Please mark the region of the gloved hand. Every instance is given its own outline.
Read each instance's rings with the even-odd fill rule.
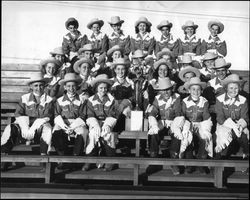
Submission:
[[[101,135],[101,129],[98,125],[98,127],[94,127],[90,130],[93,130],[94,133],[97,138],[99,138]]]
[[[111,130],[109,126],[107,125],[106,125],[102,127],[102,131],[101,136],[104,137],[108,132],[109,134]]]

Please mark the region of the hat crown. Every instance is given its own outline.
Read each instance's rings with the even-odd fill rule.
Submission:
[[[144,57],[144,54],[142,50],[139,49],[135,51],[133,57],[136,58]]]
[[[171,52],[171,50],[169,48],[165,47],[160,51],[165,52]]]
[[[114,60],[114,63],[117,63],[122,64],[122,63],[126,64],[126,60],[123,58],[116,58],[118,59]]]
[[[91,44],[86,44],[81,48],[84,50],[93,50],[93,45]]]
[[[192,57],[189,55],[183,55],[182,59],[182,63],[191,63],[192,61]]]
[[[186,21],[184,25],[187,26],[194,26],[195,25],[193,21],[189,20],[187,21]]]
[[[116,24],[123,21],[124,20],[121,20],[119,16],[112,16],[111,19],[110,23],[112,24]]]
[[[222,67],[226,65],[227,65],[227,64],[224,58],[219,58],[215,60],[215,67],[217,68]]]
[[[207,60],[214,59],[218,57],[218,55],[212,52],[206,52],[204,55],[203,60]]]
[[[58,47],[54,48],[54,50],[50,53],[53,54],[59,54],[64,55],[62,47]]]
[[[194,77],[190,78],[190,82],[189,80],[190,84],[198,83],[201,83],[201,81],[199,77]]]
[[[78,78],[76,74],[74,73],[66,73],[64,77],[65,82],[67,80],[77,79]]]
[[[146,17],[140,17],[135,23],[135,28],[137,26],[141,23],[145,23],[149,26],[153,25],[151,23],[151,21],[150,23]]]
[[[43,74],[39,72],[40,73],[36,73],[33,75],[32,76],[30,80],[31,81],[38,80],[38,81],[42,79],[43,79]]]
[[[159,79],[158,84],[155,85],[154,89],[159,90],[164,90],[172,87],[173,86],[170,79],[167,77],[165,78]]]
[[[57,66],[55,67],[60,67],[61,63],[61,62],[53,57],[48,57],[50,58],[45,59],[40,62],[40,64],[42,67],[46,67],[44,66],[47,65],[49,63],[53,63]]]

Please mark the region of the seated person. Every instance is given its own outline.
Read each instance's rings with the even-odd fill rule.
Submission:
[[[86,149],[86,156],[98,156],[100,150],[107,156],[115,156],[116,142],[115,136],[112,132],[113,128],[115,125],[118,117],[117,110],[117,106],[114,98],[110,93],[110,88],[113,83],[113,81],[109,79],[106,74],[100,74],[90,83],[96,93],[88,99],[87,104],[87,114],[88,118],[86,122],[89,128],[89,138],[88,143]],[[81,170],[87,171],[94,167],[92,163],[86,163]],[[114,164],[105,164],[104,171],[110,171],[114,168]],[[97,166],[101,168],[101,165]]]
[[[215,65],[215,61],[218,57],[218,55],[214,53],[208,52],[204,54],[202,64],[202,69],[200,69],[201,75],[201,80],[204,80],[206,82],[214,78],[215,77],[215,73],[214,69]]]
[[[157,92],[157,96],[156,94],[153,104],[149,109],[147,114],[148,114],[149,127],[148,136],[149,147],[150,157],[158,157],[159,147],[160,143],[164,136],[165,135],[171,135],[170,158],[178,158],[178,156],[180,145],[180,141],[175,136],[176,133],[170,131],[170,128],[175,118],[181,115],[181,105],[180,98],[179,94],[173,92],[173,85],[170,79],[168,77],[159,79],[158,84],[153,86]],[[174,175],[180,174],[178,166],[172,166],[172,170]]]
[[[63,156],[67,152],[68,148],[68,144],[74,142],[73,156],[78,156],[82,154],[86,145],[88,133],[85,122],[87,115],[87,110],[86,101],[82,100],[77,93],[77,85],[81,83],[81,78],[77,77],[75,73],[67,73],[63,79],[59,81],[59,84],[64,86],[66,93],[61,97],[57,99],[55,106],[55,113],[53,133],[52,141],[58,155]],[[61,169],[65,167],[61,162],[56,168]]]
[[[222,84],[226,92],[222,94],[216,98],[215,111],[217,115],[216,144],[215,151],[217,159],[221,159],[223,155],[225,158],[229,158],[233,153],[237,153],[240,146],[243,150],[243,158],[248,160],[249,156],[249,121],[248,104],[246,98],[240,95],[239,96],[240,85],[242,82],[237,74],[232,74],[222,80]]]
[[[189,159],[193,159],[194,157],[193,153],[195,153],[195,157],[198,159],[207,159],[208,155],[211,157],[213,156],[212,141],[212,136],[211,132],[212,124],[211,118],[208,110],[208,106],[209,106],[208,102],[205,98],[201,96],[202,91],[206,86],[206,82],[201,82],[199,77],[194,77],[184,84],[184,87],[189,91],[190,95],[182,100],[182,113],[186,119],[185,123],[183,127],[183,135],[187,136],[185,152],[181,151],[180,157],[183,158],[184,156]],[[199,173],[208,173],[208,167],[198,167]],[[192,173],[196,168],[189,166],[185,168],[187,173]]]
[[[28,83],[32,92],[23,95],[17,107],[15,114],[15,122],[7,126],[4,131],[1,137],[1,153],[8,154],[16,144],[18,144],[20,140],[27,140],[26,144],[30,144],[31,139],[36,143],[40,143],[40,155],[47,155],[50,149],[52,133],[52,129],[51,122],[53,115],[53,99],[44,92],[45,85],[49,79],[44,79],[42,74],[40,73],[34,75]],[[1,169],[6,170],[9,164],[7,163],[1,163]]]

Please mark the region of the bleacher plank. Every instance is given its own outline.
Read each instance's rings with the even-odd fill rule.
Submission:
[[[227,183],[236,183],[249,184],[249,175],[246,174],[246,173],[239,171],[235,171],[237,172],[232,172],[234,173],[230,175],[227,179]]]
[[[1,65],[1,70],[4,71],[12,71],[10,70],[15,71],[40,71],[40,65],[34,64],[19,64],[5,63]]]
[[[29,78],[39,73],[38,71],[19,71],[18,73],[15,71],[1,71],[1,77],[4,78],[16,78],[31,79]]]
[[[41,171],[41,166],[23,166],[25,167],[18,168],[14,168],[7,171],[1,172],[1,178],[45,178],[45,173]]]
[[[195,173],[189,174],[185,174],[173,175],[172,171],[169,169],[163,169],[148,176],[148,181],[161,181],[172,182],[170,181],[177,182],[209,182],[213,183],[214,182],[214,178],[212,173],[208,174],[202,174],[194,172]]]
[[[2,102],[6,103],[16,103],[20,101],[22,95],[26,93],[22,92],[18,92],[14,93],[8,92],[1,92],[1,105],[4,103]],[[12,106],[14,104],[10,105]],[[5,107],[7,106],[6,104]]]
[[[15,78],[1,78],[1,82],[2,86],[21,86],[19,85],[23,86],[27,85],[30,80],[31,79],[23,79],[17,78],[19,79]]]
[[[11,85],[4,85],[6,86],[2,87],[2,92],[9,92],[14,93],[16,92],[21,93],[19,92],[24,93],[28,93],[30,89],[31,88],[27,85],[17,85],[19,86],[15,85],[17,86]],[[20,95],[19,99],[21,97]]]

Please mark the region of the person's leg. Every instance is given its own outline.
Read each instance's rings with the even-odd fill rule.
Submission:
[[[170,152],[170,158],[177,159],[179,158],[179,154],[181,142],[181,140],[179,140],[172,135],[171,139]],[[176,175],[180,174],[180,170],[178,166],[171,166],[172,171],[174,175]]]

